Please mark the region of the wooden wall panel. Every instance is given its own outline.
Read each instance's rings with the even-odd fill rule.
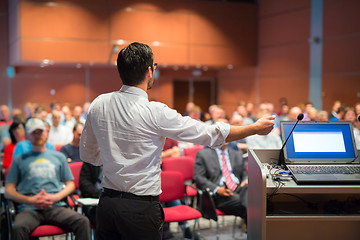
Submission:
[[[247,68],[237,69],[227,70],[229,69],[220,70],[218,76],[220,80],[218,83],[218,103],[224,106],[227,116],[231,117],[237,106],[241,101],[247,102],[251,102],[256,103],[256,67],[249,67]]]
[[[359,1],[350,0],[338,1],[334,0],[324,1],[324,13],[323,68],[323,105],[324,109],[330,110],[334,101],[338,100],[342,101],[345,105],[352,106],[357,102],[360,102],[360,66],[358,65],[360,53],[359,43],[360,39],[360,27],[358,23],[360,20],[360,16],[358,12],[360,5]]]
[[[329,111],[332,107],[334,100],[340,100],[344,105],[354,107],[356,102],[360,102],[360,73],[356,73],[352,75],[348,74],[333,74],[335,75],[325,74],[323,76],[323,99],[324,105],[323,103],[323,108]]]
[[[106,10],[97,8],[87,8],[83,6],[79,7],[72,5],[73,6],[65,5],[43,5],[27,3],[26,2],[21,4],[20,10],[21,22],[21,38],[56,38],[72,40],[73,41],[77,39],[86,39],[87,41],[94,40],[108,40],[109,33],[108,32],[108,16]]]
[[[324,35],[326,38],[331,37],[342,35],[346,35],[360,32],[359,15],[360,1],[354,0],[345,0],[341,1],[335,0],[328,0],[324,2]]]
[[[239,58],[239,54],[242,55],[247,55],[252,50],[250,45],[249,49],[244,49],[240,47],[232,45],[224,46],[217,46],[195,45],[190,46],[190,65],[196,65],[200,63],[204,65],[217,66],[225,66],[229,65],[240,66],[254,66],[253,58]]]
[[[286,76],[297,75],[301,75],[305,77],[309,77],[309,46],[306,42],[302,44],[290,45],[284,45],[268,48],[262,48],[259,54],[259,76],[281,76],[288,75]]]
[[[287,98],[289,105],[292,106],[298,105],[300,103],[304,103],[308,101],[309,90],[309,84],[308,77],[296,76],[278,76],[264,77],[259,80],[259,86],[260,98],[261,96],[260,102],[267,101],[274,103],[276,109],[280,108],[279,104],[279,99],[283,97]]]
[[[39,68],[36,72],[27,68],[18,68],[16,78],[12,81],[13,95],[13,106],[19,108],[23,108],[23,105],[28,101],[44,105],[49,110],[49,105],[51,101],[56,100],[62,103],[83,104],[85,101],[85,83],[83,70],[77,69],[57,69]],[[55,96],[50,93],[53,88],[55,91]]]
[[[117,70],[116,66],[112,66],[110,67],[98,67],[90,68],[90,80],[89,78],[90,84],[90,99],[92,100],[97,97],[97,95],[104,93],[116,91],[120,89],[122,85],[122,83]]]
[[[75,42],[71,41],[43,40],[33,40],[27,39],[22,41],[22,59],[25,61],[33,61],[47,59],[57,62],[57,61],[64,62],[72,63],[83,62],[89,62],[91,59],[91,62],[103,63],[107,62],[111,53],[111,48],[107,42],[87,41],[79,41],[81,40]]]
[[[9,64],[8,63],[8,36],[9,38],[8,31],[8,10],[7,1],[1,1],[0,6],[0,105],[3,104],[7,103],[8,97],[8,80],[7,76],[6,69]]]
[[[42,0],[26,1],[18,1],[19,19],[18,38],[21,42],[20,54],[12,56],[13,64],[22,65],[28,62],[39,62],[43,59],[49,59],[58,63],[83,61],[81,62],[99,62],[103,63],[114,62],[115,57],[109,55],[114,44],[127,44],[134,41],[144,42],[156,48],[161,61],[174,65],[204,65],[208,63],[223,66],[218,59],[228,59],[229,48],[236,46],[237,55],[233,53],[231,61],[235,64],[256,65],[256,5],[237,3],[213,3],[198,1],[163,1],[155,0],[144,2],[139,0],[135,1],[122,1],[108,0],[104,2],[91,1],[88,5],[83,0],[73,1],[58,0],[51,2]],[[198,52],[203,45],[212,49],[214,59],[205,59],[203,52]],[[190,56],[190,48],[193,44],[196,50],[197,57]],[[167,52],[173,48],[179,57],[175,57]],[[84,49],[95,49],[92,54],[84,53]],[[36,45],[42,45],[35,51]],[[16,10],[11,14],[18,14]],[[17,48],[14,44],[11,48]],[[13,23],[15,29],[17,24]]]
[[[112,13],[111,24],[111,40],[125,39],[129,41],[136,41],[149,43],[150,42],[158,41],[162,43],[183,44],[187,43],[188,38],[187,23],[187,16],[183,14],[175,14],[164,12],[157,12],[151,11],[149,12],[136,10],[128,11],[125,10]]]
[[[205,3],[200,1],[194,1],[192,4],[194,13],[190,15],[190,44],[202,44],[206,45],[210,44],[215,45],[222,45],[230,43],[236,43],[241,47],[244,40],[249,40],[249,45],[253,44],[256,45],[257,23],[257,17],[256,19],[257,9],[256,5],[248,4],[242,4],[232,3],[224,4],[220,2],[209,2]]]
[[[184,65],[185,62],[187,64],[186,65],[190,63],[189,59],[188,46],[184,45],[163,45],[161,46],[152,46],[152,48],[154,56],[154,61],[158,63],[160,65],[158,66],[165,65]]]
[[[356,36],[340,38],[332,39],[324,39],[323,50],[323,69],[324,73],[329,73],[340,72],[344,73],[347,72],[351,73],[356,72],[360,74],[360,50],[359,46],[360,40],[360,35],[356,35]],[[359,87],[360,90],[360,84]]]
[[[259,33],[260,31],[259,46],[262,47],[277,45],[287,44],[302,43],[307,42],[310,35],[310,9],[303,9],[298,11],[292,12],[288,12],[284,14],[263,18],[259,22]]]
[[[275,15],[283,13],[290,13],[296,11],[300,9],[309,9],[310,7],[311,0],[294,0],[290,1],[286,0],[261,0],[259,6],[259,15],[262,19],[262,17]]]
[[[259,62],[257,80],[258,82],[257,97],[258,102],[269,101],[274,103],[276,109],[280,108],[279,103],[279,99],[283,97],[287,98],[290,105],[293,106],[301,102],[303,103],[308,101],[309,91],[309,73],[310,47],[308,41],[310,34],[310,0],[306,1],[297,0],[293,1],[273,0],[275,1],[261,1],[259,8]]]

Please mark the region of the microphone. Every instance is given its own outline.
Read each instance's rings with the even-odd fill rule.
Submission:
[[[360,114],[358,117],[358,121],[360,122]]]
[[[299,121],[300,121],[304,118],[304,114],[302,113],[301,113],[297,116],[297,120],[288,136],[286,140],[283,144],[281,150],[280,148],[280,153],[278,163],[278,165],[282,167],[283,168],[285,168],[284,151],[283,153],[284,146],[285,147],[288,140],[293,132]]]

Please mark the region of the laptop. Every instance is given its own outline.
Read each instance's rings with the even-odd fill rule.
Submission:
[[[299,123],[295,128],[283,150],[285,165],[290,171],[297,184],[360,184],[360,165],[356,145],[354,139],[352,125],[350,121],[305,121]],[[281,136],[284,143],[294,126],[295,122],[291,121],[282,121],[280,124]]]

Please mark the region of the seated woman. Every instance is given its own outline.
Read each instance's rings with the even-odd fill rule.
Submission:
[[[3,164],[3,168],[6,169],[10,167],[12,160],[14,150],[17,142],[24,141],[26,138],[25,130],[25,126],[23,122],[15,121],[10,125],[9,130],[9,132],[11,140],[11,143],[6,146],[4,150]]]

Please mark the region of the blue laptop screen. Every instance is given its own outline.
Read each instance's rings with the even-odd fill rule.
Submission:
[[[285,149],[285,155],[286,159],[354,159],[356,156],[353,141],[352,130],[348,122],[338,122],[334,123],[328,122],[302,122],[297,125],[287,143]],[[282,127],[283,141],[288,137],[291,131],[294,126],[294,122],[282,122]]]

